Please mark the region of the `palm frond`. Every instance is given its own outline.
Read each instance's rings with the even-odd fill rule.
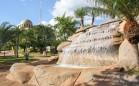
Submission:
[[[132,20],[139,15],[139,1],[137,0],[89,0],[92,1],[92,4],[97,7],[102,6],[100,5],[104,6],[104,8],[110,11],[111,15],[115,16],[119,16],[119,15],[131,20]]]

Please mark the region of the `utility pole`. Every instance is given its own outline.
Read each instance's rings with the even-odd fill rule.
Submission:
[[[40,24],[42,20],[42,0],[40,0]]]

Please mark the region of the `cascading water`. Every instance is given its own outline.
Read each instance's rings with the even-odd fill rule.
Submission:
[[[118,50],[116,46],[112,45],[112,42],[114,38],[113,34],[112,34],[115,30],[115,29],[119,24],[119,22],[114,22],[112,23],[101,25],[97,27],[91,28],[84,33],[79,36],[73,41],[72,41],[71,45],[70,45],[63,49],[63,55],[61,59],[61,62],[59,62],[60,65],[65,66],[79,66],[84,67],[99,66],[103,66],[110,65],[116,63],[117,60]]]

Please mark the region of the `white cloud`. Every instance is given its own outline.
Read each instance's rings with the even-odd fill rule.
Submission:
[[[76,10],[78,8],[88,6],[93,6],[92,3],[87,2],[87,0],[58,0],[60,1],[56,1],[55,5],[52,11],[53,12],[51,12],[54,17],[54,18],[58,16],[62,16],[66,11],[66,16],[74,16],[74,10]],[[54,19],[51,19],[49,22],[49,24],[53,25],[57,23],[56,22]]]
[[[54,18],[58,16],[62,16],[66,11],[66,16],[74,16],[74,10],[76,10],[78,8],[89,6],[89,7],[93,7],[93,3],[89,2],[86,2],[89,0],[58,0],[57,2],[56,0],[55,6],[53,8],[52,12],[51,12]],[[91,24],[91,17],[89,16],[85,16],[84,21],[85,24]],[[105,19],[101,17],[96,17],[95,20],[97,23],[98,25],[98,21],[105,21]],[[55,24],[56,24],[54,20],[55,19],[51,19],[49,22],[49,23],[54,25]],[[77,19],[78,21],[80,20],[78,19]]]
[[[44,21],[43,21],[39,24],[45,25],[43,26],[48,25],[48,22]]]
[[[58,23],[53,19],[52,18],[49,22],[50,25],[54,26],[54,25]]]
[[[74,16],[74,10],[76,10],[78,8],[88,6],[93,6],[92,3],[87,2],[87,0],[60,0],[56,2],[54,8],[52,12],[52,14],[55,18],[57,16],[61,16],[65,13],[63,12],[66,12],[66,15],[70,16]]]

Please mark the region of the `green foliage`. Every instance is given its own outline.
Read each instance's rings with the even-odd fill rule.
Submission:
[[[5,43],[6,43],[10,40],[16,36],[14,35],[15,33],[15,27],[14,26],[9,24],[10,23],[4,22],[0,25],[0,49],[3,47]]]
[[[4,45],[2,48],[2,50],[10,50],[12,46],[12,42],[8,41],[10,42],[8,42],[5,44]]]
[[[84,17],[87,13],[86,9],[83,7],[81,8],[79,8],[74,11],[75,15],[77,18],[82,18],[80,17],[84,18]]]
[[[126,17],[124,18],[131,20],[135,20],[133,19],[139,15],[139,1],[137,0],[90,0],[96,3],[94,5],[98,8],[100,8],[107,11],[107,15],[108,13],[113,18],[117,16],[118,17]],[[103,7],[103,8],[98,6],[102,5]],[[105,12],[104,13],[105,15]]]
[[[26,40],[21,38],[20,39],[19,45],[21,48],[25,48],[26,46]]]
[[[80,18],[82,28],[84,25],[84,16],[87,15],[87,10],[83,7],[81,8],[79,8],[74,11],[75,16],[78,18]]]
[[[132,69],[133,70],[124,71],[124,70],[120,72],[124,73],[131,74],[139,75],[139,71],[134,70]]]
[[[54,31],[51,26],[37,25],[33,27],[26,30],[23,30],[21,34],[20,33],[19,46],[22,48],[24,48],[24,53],[26,48],[27,51],[27,48],[32,47],[31,50],[33,52],[35,52],[38,48],[41,54],[42,53],[46,46],[52,46],[56,47],[57,44],[51,43],[56,40],[56,38],[54,32]]]
[[[58,22],[55,26],[56,33],[55,31],[55,33],[58,39],[58,40],[62,40],[65,41],[69,36],[73,35],[74,32],[75,34],[76,28],[76,24],[79,23],[75,20],[74,19],[73,17],[67,16],[66,18],[65,12],[62,17],[57,17],[54,19]]]

